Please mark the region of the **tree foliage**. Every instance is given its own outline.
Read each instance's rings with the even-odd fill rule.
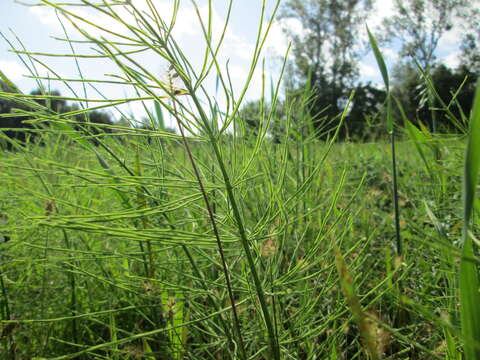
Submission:
[[[462,45],[462,57],[466,63],[466,65],[470,71],[476,74],[480,74],[480,50],[479,46],[480,40],[480,36],[475,37],[473,34],[469,34],[466,38]]]
[[[320,134],[327,136],[336,124],[334,120],[341,111],[352,90],[356,87],[356,82],[358,78],[358,61],[365,50],[358,32],[362,29],[368,14],[373,4],[373,0],[352,0],[348,1],[328,0],[290,0],[285,3],[280,17],[287,25],[290,19],[302,24],[302,31],[293,33],[286,25],[285,31],[293,42],[294,72],[296,87],[301,88],[309,81],[316,95],[314,103],[311,107],[312,116],[317,119],[316,126]],[[362,102],[358,102],[356,113],[358,113]],[[372,87],[362,89],[364,93],[369,91]]]
[[[466,127],[466,121],[471,110],[474,95],[477,76],[466,66],[459,66],[457,69],[453,70],[444,65],[435,66],[430,75],[435,89],[436,95],[431,105],[427,100],[427,94],[425,86],[425,81],[420,74],[418,70],[408,63],[404,63],[395,69],[395,79],[393,90],[393,94],[401,103],[408,118],[414,123],[418,125],[421,123],[431,129],[431,111],[437,112],[438,131],[446,133],[451,132],[464,131]],[[398,123],[401,123],[401,119],[397,118]]]
[[[269,116],[270,118],[269,128],[266,130],[272,137],[273,141],[277,143],[279,142],[285,131],[284,126],[286,119],[286,113],[284,107],[286,102],[277,102],[274,110],[271,103],[264,103],[259,100],[251,101],[246,102],[238,114],[238,120],[236,123],[236,130],[239,135],[245,135],[247,136],[252,135],[257,136],[261,126],[266,126]]]
[[[30,138],[36,137],[35,126],[27,121],[32,119],[18,111],[33,111],[21,102],[0,97],[0,129],[8,138],[23,142]],[[74,116],[73,120],[77,123],[76,128],[86,133],[86,135],[95,135],[104,132],[111,132],[107,125],[112,125],[113,121],[108,113],[96,110],[88,112],[88,117],[83,114]],[[69,104],[61,98],[60,92],[56,91],[46,92],[39,89],[31,91],[30,95],[37,95],[40,97],[34,100],[44,107],[52,110],[56,113],[65,113],[79,109],[77,104]],[[0,90],[3,92],[14,92],[4,82],[0,80]],[[53,97],[46,99],[45,95]],[[43,126],[48,126],[48,121]]]
[[[444,33],[452,29],[452,12],[460,3],[464,4],[464,0],[405,0],[407,1],[394,0],[395,14],[390,18],[385,20],[385,24],[388,31],[390,39],[398,38],[402,41],[401,50],[401,55],[416,58],[421,65],[425,68],[431,65],[435,58],[435,51],[438,45],[439,40]]]
[[[302,24],[301,32],[295,32],[286,26],[284,30],[293,41],[293,52],[297,75],[300,81],[306,81],[308,77],[312,78],[314,84],[316,80],[322,80],[330,83],[339,88],[352,86],[358,75],[358,68],[357,63],[362,51],[357,32],[364,24],[366,17],[372,6],[372,0],[353,0],[349,1],[327,0],[289,0],[284,4],[280,19],[286,20],[291,19],[295,20]]]
[[[466,12],[468,15],[478,4],[478,0],[393,0],[394,6],[394,14],[389,18],[385,19],[384,23],[387,36],[389,40],[400,40],[401,44],[400,55],[404,57],[415,58],[424,69],[431,67],[436,62],[436,51],[440,40],[447,32],[460,29],[460,20]]]
[[[468,2],[469,6],[463,7],[459,10],[458,18],[462,34],[461,39],[462,41],[460,46],[461,52],[461,57],[462,62],[469,70],[472,74],[480,75],[480,0],[471,0]]]
[[[384,21],[384,40],[390,40],[394,50],[399,50],[401,60],[395,71],[397,80],[394,84],[394,93],[404,103],[408,116],[415,122],[436,128],[438,114],[441,131],[455,131],[463,127],[459,122],[465,121],[471,108],[472,87],[480,71],[480,53],[478,44],[480,39],[480,19],[479,0],[393,0],[394,14]],[[280,17],[285,26],[285,30],[293,42],[292,69],[289,81],[293,90],[311,86],[315,94],[315,100],[309,110],[315,122],[316,132],[323,138],[327,137],[338,124],[339,115],[351,93],[356,92],[339,138],[360,139],[376,138],[376,132],[382,128],[382,118],[376,115],[382,109],[385,93],[371,84],[358,83],[358,62],[364,53],[360,33],[364,31],[364,24],[375,1],[353,0],[349,1],[329,0],[288,0],[284,5]],[[437,63],[437,50],[442,37],[450,31],[460,31],[458,44],[462,51],[461,66],[453,70]],[[425,83],[413,59],[432,77],[437,89],[436,99],[427,93]],[[301,29],[293,25],[292,20],[301,25]]]

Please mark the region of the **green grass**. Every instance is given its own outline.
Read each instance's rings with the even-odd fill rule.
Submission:
[[[228,345],[235,332],[220,261],[204,204],[181,147],[173,141],[161,143],[167,160],[161,165],[148,154],[140,155],[143,176],[120,175],[123,169],[116,165],[117,181],[99,165],[96,156],[66,139],[55,152],[50,147],[31,145],[25,153],[6,153],[1,162],[2,212],[8,214],[12,240],[2,245],[2,271],[11,320],[3,322],[18,324],[8,341],[15,342],[19,358],[64,356],[78,352],[110,358],[127,358],[132,350],[145,351],[146,345],[159,354],[181,352],[186,358],[237,357]],[[391,210],[391,179],[389,172],[388,144],[337,144],[304,194],[298,194],[296,145],[293,141],[285,145],[264,144],[262,154],[256,156],[244,180],[235,185],[255,263],[265,292],[283,357],[329,356],[333,350],[340,356],[363,358],[361,342],[339,287],[334,248],[340,248],[353,276],[362,308],[377,312],[386,326],[395,327],[399,304],[406,307],[409,317],[407,324],[386,339],[385,352],[407,351],[412,358],[427,358],[442,354],[444,324],[441,315],[450,312],[452,290],[447,285],[460,251],[453,242],[461,237],[461,142],[450,142],[447,172],[452,202],[436,204],[435,187],[409,142],[399,143],[399,202],[402,207],[402,231],[405,241],[405,253],[402,266],[394,262],[395,233]],[[215,194],[216,216],[232,281],[244,342],[249,356],[268,358],[268,338],[231,211],[220,185],[205,181],[205,189]],[[126,210],[118,191],[135,200],[140,185],[152,193],[144,206]],[[448,239],[442,239],[425,210],[424,201],[428,204],[448,233]],[[132,168],[136,161],[133,149],[145,144],[122,143],[125,164]],[[326,147],[318,141],[309,145],[311,151],[310,168],[320,161]],[[208,144],[192,144],[198,163],[209,164]],[[241,162],[250,155],[248,150],[240,154],[227,142],[221,146],[226,156]],[[154,277],[146,276],[145,263],[154,264]],[[285,161],[278,147],[284,147],[292,159]],[[57,208],[48,215],[46,209],[52,199]],[[452,259],[443,257],[446,246]],[[400,297],[397,287],[401,280],[403,290]],[[210,172],[210,166],[204,165],[201,171]],[[158,166],[166,175],[158,176]],[[150,202],[161,201],[160,207]]]
[[[352,359],[461,359],[464,353],[474,359],[476,335],[475,324],[464,321],[474,310],[464,305],[478,293],[464,282],[468,275],[476,276],[475,236],[477,218],[462,214],[465,138],[430,134],[409,124],[389,124],[389,131],[396,131],[395,149],[387,142],[359,144],[318,141],[312,133],[312,119],[305,110],[312,96],[309,89],[285,105],[285,133],[277,144],[266,134],[270,123],[277,121],[274,112],[259,114],[261,124],[257,134],[249,134],[238,112],[244,92],[233,94],[228,83],[229,74],[221,70],[209,20],[202,18],[206,44],[204,63],[196,74],[171,36],[160,15],[151,9],[157,28],[135,7],[130,8],[138,23],[132,25],[116,15],[116,7],[98,7],[132,31],[131,37],[118,33],[119,42],[84,33],[81,18],[74,17],[74,8],[43,1],[69,16],[83,36],[121,71],[125,85],[134,84],[138,97],[97,102],[108,109],[130,101],[142,101],[150,110],[150,131],[112,125],[113,134],[93,135],[88,128],[73,127],[70,114],[57,114],[22,94],[0,94],[17,100],[29,109],[38,134],[34,142],[14,145],[15,151],[3,151],[0,160],[0,192],[1,234],[11,238],[0,245],[1,359]],[[179,97],[169,84],[135,61],[122,47],[122,43],[148,48],[170,65],[170,78],[180,78],[183,89]],[[209,93],[203,93],[202,78],[214,75],[229,104],[221,113]],[[468,160],[466,168],[471,177],[465,203],[474,210],[475,162]],[[268,24],[261,25],[249,75],[259,61]],[[164,130],[164,111],[173,117],[182,133],[174,136]],[[475,159],[475,130],[471,131],[468,159]],[[278,101],[279,85],[272,84],[270,103]],[[394,198],[392,190],[396,173],[397,192]],[[467,247],[462,249],[462,230]],[[396,104],[389,98],[390,112]],[[73,100],[86,96],[73,94]],[[75,113],[87,114],[87,108]]]

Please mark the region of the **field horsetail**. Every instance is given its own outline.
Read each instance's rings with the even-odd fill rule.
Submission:
[[[480,0],[346,0],[279,1],[275,0],[169,0],[32,0],[25,4],[0,0],[0,35],[9,51],[0,51],[0,359],[209,360],[411,359],[480,360],[479,225],[477,192],[480,161],[480,93],[475,91],[480,68],[477,60]],[[446,34],[453,30],[460,45],[454,52]],[[43,39],[45,30],[52,33],[52,39]]]

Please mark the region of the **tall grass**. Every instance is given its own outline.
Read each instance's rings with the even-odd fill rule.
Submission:
[[[400,216],[398,202],[397,167],[397,163],[395,147],[395,127],[393,121],[392,95],[390,89],[390,84],[388,72],[385,62],[377,44],[376,40],[367,27],[367,31],[370,43],[383,78],[386,90],[386,125],[387,130],[390,135],[391,151],[392,180],[395,223],[395,231],[396,239],[397,255],[401,258],[403,249],[400,231]]]
[[[201,66],[195,70],[172,36],[179,3],[174,2],[172,19],[164,19],[151,1],[145,1],[146,10],[133,3],[125,4],[80,2],[120,24],[126,32],[115,32],[78,15],[75,5],[41,1],[56,10],[61,20],[69,22],[97,52],[96,57],[109,59],[123,75],[115,77],[115,84],[134,87],[138,97],[110,100],[105,96],[89,98],[85,88],[96,84],[82,77],[83,72],[78,68],[84,91],[83,97],[74,92],[67,99],[81,101],[84,105],[80,110],[59,114],[38,106],[33,99],[53,99],[47,94],[35,97],[19,93],[2,95],[20,101],[36,112],[22,111],[32,117],[38,133],[66,136],[59,147],[82,147],[97,160],[99,170],[85,170],[95,164],[56,159],[56,153],[46,159],[33,158],[36,166],[66,171],[68,179],[85,181],[85,187],[113,194],[107,211],[98,211],[90,200],[75,211],[77,200],[65,199],[63,192],[48,192],[47,198],[57,203],[58,213],[33,218],[36,227],[58,229],[70,240],[70,234],[83,234],[83,246],[68,240],[61,247],[76,260],[66,261],[61,273],[69,275],[71,287],[71,336],[63,340],[69,352],[57,358],[69,358],[98,352],[115,357],[123,351],[122,344],[135,343],[147,357],[147,352],[168,358],[185,356],[187,341],[200,344],[189,351],[229,358],[248,358],[259,351],[269,358],[281,359],[282,326],[278,325],[282,303],[268,289],[283,291],[284,286],[275,276],[284,256],[269,261],[269,270],[263,265],[261,244],[283,228],[271,228],[271,222],[294,221],[283,214],[300,201],[322,167],[323,161],[316,165],[308,178],[297,179],[296,191],[289,196],[283,180],[276,184],[279,174],[275,169],[288,167],[285,152],[271,168],[264,169],[258,154],[270,147],[265,141],[271,114],[266,117],[251,151],[246,151],[252,143],[235,140],[237,147],[233,153],[226,152],[230,145],[229,129],[242,120],[236,116],[258,63],[271,23],[264,23],[265,2],[260,18],[257,40],[243,91],[237,96],[230,89],[228,72],[223,71],[218,56],[228,23],[214,42],[212,31],[212,2],[208,5],[209,14],[206,19],[200,17],[200,9],[194,4],[205,39],[205,54]],[[130,139],[125,143],[92,134],[87,127],[74,128],[69,117],[83,113],[88,119],[88,111],[117,106],[138,100],[147,106],[152,103],[166,111],[177,121],[180,137],[165,133],[159,120],[152,130],[137,130],[113,125],[114,137],[122,139],[122,131]],[[115,315],[114,309],[120,305],[111,298],[105,302],[112,314],[97,326],[108,328],[109,338],[98,343],[99,331],[90,331],[92,340],[79,332],[77,317],[94,319],[93,315],[78,315],[93,290],[85,290],[103,283],[113,293],[120,292],[128,308],[132,306],[144,324],[129,323],[133,329],[121,328],[122,315]],[[136,51],[150,51],[168,66],[170,80],[163,80],[133,57]],[[203,84],[214,70],[228,107],[219,114]],[[263,188],[273,197],[264,197],[258,208],[247,209],[240,199],[251,186],[256,192]],[[180,340],[172,331],[187,324],[197,326],[212,337],[209,341],[192,329]],[[125,261],[99,262],[97,256],[111,246]],[[79,250],[94,258],[100,272],[87,270],[77,255]],[[177,306],[188,310],[191,321],[176,318],[168,301],[173,295]],[[94,234],[123,239],[112,245],[93,243],[90,236]],[[68,33],[64,35],[73,53],[66,56],[78,59],[87,57],[75,50],[76,43]],[[34,68],[47,66],[35,54],[21,51]],[[46,184],[52,182],[42,170],[37,172],[39,179]],[[245,219],[245,212],[260,215],[255,223]],[[183,151],[187,154],[192,171],[178,156]],[[170,270],[162,264],[169,259],[178,264]],[[271,101],[275,104],[279,90],[278,84],[273,91]],[[320,235],[308,255],[314,258]],[[298,268],[289,271],[290,280],[301,272]],[[57,75],[52,80],[68,84],[68,80]],[[98,36],[84,29],[90,27],[103,34]],[[169,328],[169,316],[176,319],[174,326]],[[151,136],[162,139],[152,144],[148,141]],[[50,239],[45,246],[45,252],[53,246]],[[131,246],[132,241],[140,246],[136,252]],[[208,269],[222,267],[222,274]],[[227,23],[231,8],[231,2],[227,7]],[[24,147],[25,160],[31,156]],[[247,308],[241,316],[239,306]],[[66,186],[63,176],[59,187]],[[144,342],[137,344],[135,340],[144,338]],[[181,85],[173,86],[173,78]],[[178,279],[170,283],[168,276]],[[224,302],[225,290],[229,301]],[[268,351],[261,348],[268,343]],[[46,257],[46,268],[51,267]]]
[[[480,317],[477,306],[480,301],[478,273],[478,262],[475,257],[474,244],[471,236],[470,225],[473,212],[480,156],[478,142],[480,135],[479,119],[480,113],[480,83],[479,81],[469,124],[469,130],[467,134],[467,145],[465,155],[463,195],[464,199],[462,249],[458,275],[461,329],[465,358],[470,359],[475,359],[479,357]],[[437,139],[431,135],[436,132],[436,116],[435,109],[432,109],[433,130],[431,134],[425,129],[421,131],[410,122],[406,117],[400,102],[396,101],[408,134],[425,164],[428,173],[433,174],[432,166],[427,160],[422,145],[426,143],[427,138],[432,138],[432,146],[435,162],[439,162],[440,147]],[[397,234],[399,233],[398,208],[396,179],[394,143],[392,117],[392,101],[390,93],[387,68],[375,39],[367,28],[370,42],[383,77],[387,91],[387,126],[392,132],[393,177]],[[437,93],[428,71],[419,68],[427,88],[429,105],[437,100],[441,103],[454,124],[462,124],[461,120],[454,117],[447,106]],[[450,327],[447,323],[445,333],[449,358],[455,358],[459,357]],[[448,237],[436,217],[427,206],[427,211],[435,226],[441,239],[448,241]],[[452,297],[458,296],[455,292],[456,282],[450,278],[447,284],[451,289],[450,293]],[[447,249],[444,253],[449,262],[453,262],[451,253]],[[444,197],[446,192],[442,191],[441,203],[448,200]],[[456,313],[456,306],[450,306],[449,311]],[[443,169],[438,172],[445,183]],[[456,93],[451,101],[455,100]],[[397,245],[397,250],[402,248]],[[457,270],[452,266],[452,271]],[[436,179],[432,175],[432,180]]]
[[[462,257],[460,265],[460,292],[461,312],[462,332],[464,340],[465,354],[467,359],[477,359],[480,355],[480,315],[478,304],[480,301],[478,271],[478,265],[477,261],[471,261],[475,256],[473,237],[470,232],[470,223],[474,210],[474,204],[478,174],[480,157],[480,82],[478,82],[471,119],[465,161],[464,186],[464,213],[463,236],[463,246]]]

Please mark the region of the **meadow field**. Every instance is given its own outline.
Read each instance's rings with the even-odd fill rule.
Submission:
[[[389,91],[389,76],[374,36],[369,37],[386,87],[383,133],[377,142],[339,141],[354,93],[327,136],[320,137],[308,106],[316,94],[310,89],[282,101],[283,111],[280,119],[275,104],[280,101],[280,81],[265,92],[255,131],[250,130],[241,115],[241,101],[259,62],[268,24],[261,28],[244,90],[235,97],[216,56],[221,43],[214,43],[207,20],[204,28],[206,47],[204,66],[196,73],[172,38],[171,29],[152,9],[156,27],[130,4],[136,22],[128,23],[109,6],[88,5],[113,17],[132,34],[116,33],[117,41],[86,32],[80,25],[85,21],[64,5],[44,1],[68,18],[83,37],[124,74],[114,80],[138,91],[135,97],[110,100],[106,94],[92,100],[79,93],[62,99],[90,105],[59,112],[50,105],[61,97],[47,91],[33,96],[23,93],[0,71],[1,78],[10,91],[0,92],[0,97],[16,104],[14,114],[27,118],[26,141],[13,140],[0,131],[0,272],[0,359],[175,359],[478,359],[480,335],[477,240],[478,220],[474,214],[479,205],[475,197],[480,156],[480,95],[478,91],[473,112],[455,120],[464,130],[450,135],[433,133],[409,118],[393,124],[391,114],[403,112]],[[135,127],[132,118],[112,125],[91,124],[88,111],[110,109],[135,101],[143,103],[148,111],[148,127]],[[146,48],[170,64],[168,80],[156,76],[134,59],[132,49]],[[201,83],[213,73],[226,98],[226,109],[221,108]],[[167,131],[163,122],[167,113],[176,122],[177,132]],[[271,127],[281,121],[282,131],[272,137]],[[434,97],[436,88],[425,75],[427,89]],[[452,116],[449,105],[434,111]],[[94,80],[82,77],[80,83],[95,84]],[[21,51],[31,61],[37,55]],[[85,122],[76,122],[74,116],[85,116]],[[56,81],[72,84],[58,75]]]
[[[103,143],[117,156],[103,155],[110,165],[107,171],[93,154],[74,142],[52,135],[46,145],[29,145],[20,152],[4,152],[0,161],[1,212],[9,217],[5,229],[11,239],[1,245],[2,266],[3,358],[15,353],[18,359],[39,357],[65,359],[71,358],[152,359],[237,358],[238,347],[231,342],[236,338],[222,265],[208,212],[186,154],[176,138],[149,143],[144,137],[121,143],[109,138]],[[389,143],[337,143],[330,146],[314,139],[302,145],[293,139],[282,144],[263,143],[256,153],[250,140],[228,139],[220,145],[241,214],[241,221],[283,358],[365,358],[362,341],[340,286],[342,277],[350,279],[363,312],[374,318],[368,325],[379,354],[389,354],[383,358],[448,358],[460,345],[456,328],[458,309],[457,271],[462,225],[462,182],[464,140],[445,139],[440,163],[427,155],[432,168],[430,174],[409,140],[398,143],[400,227],[404,250],[401,259],[396,255]],[[228,270],[244,345],[250,357],[268,359],[268,341],[247,258],[238,235],[238,225],[209,145],[199,142],[190,144],[210,202]],[[341,276],[336,267],[336,250],[349,271]]]

